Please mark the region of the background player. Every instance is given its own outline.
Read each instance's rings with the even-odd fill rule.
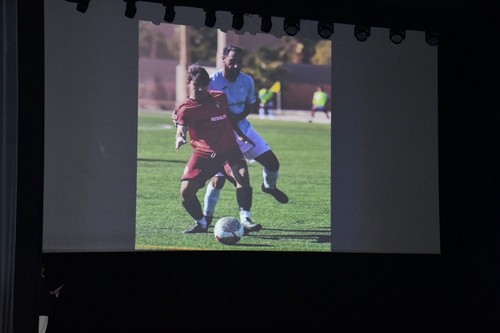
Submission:
[[[274,96],[275,98],[273,91],[264,87],[259,90],[258,94],[259,100],[259,117],[260,119],[264,119],[266,115],[270,118],[268,119],[273,119],[274,117],[273,113],[274,109]]]
[[[325,93],[322,86],[318,86],[316,90],[313,94],[312,101],[310,118],[309,122],[313,122],[312,121],[316,112],[317,111],[321,111],[325,113],[327,119],[329,119],[328,110],[327,111],[328,96],[326,92]]]

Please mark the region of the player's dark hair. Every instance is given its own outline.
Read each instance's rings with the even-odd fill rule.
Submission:
[[[202,85],[208,85],[210,82],[210,78],[208,73],[205,68],[201,66],[198,64],[193,64],[188,67],[187,74],[187,82],[189,83],[194,80],[195,81],[199,84]]]
[[[237,54],[245,55],[243,54],[245,53],[243,49],[234,45],[227,45],[223,50],[222,57],[225,58],[230,52],[234,52]]]

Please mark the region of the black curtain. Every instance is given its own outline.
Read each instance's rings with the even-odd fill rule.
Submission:
[[[38,320],[37,310],[38,278],[40,274],[42,247],[43,213],[44,119],[44,37],[44,1],[19,0],[15,1],[2,1],[0,21],[3,51],[2,62],[0,140],[0,260],[1,264],[0,281],[1,288],[0,307],[0,331],[5,333],[18,332],[36,332]]]
[[[2,1],[1,6],[0,24],[2,37],[2,49],[7,51],[3,55],[1,64],[2,80],[0,80],[0,103],[1,107],[0,126],[0,254],[0,332],[12,332],[12,313],[14,278],[15,233],[16,209],[16,186],[17,162],[16,158],[17,150],[17,81],[17,40],[16,1]]]

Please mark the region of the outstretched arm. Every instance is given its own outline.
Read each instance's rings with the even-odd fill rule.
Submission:
[[[186,135],[188,127],[186,126],[181,125],[177,124],[176,138],[175,143],[175,149],[178,151],[181,146],[187,142],[186,139]]]
[[[176,109],[174,110],[173,110],[171,114],[171,118],[175,126],[177,127],[177,109]]]
[[[229,114],[229,119],[230,119],[233,126],[234,131],[236,132],[239,138],[239,140],[249,143],[254,146],[255,146],[255,143],[249,138],[244,134],[238,126],[237,122],[234,118],[233,116],[232,118],[230,112]]]

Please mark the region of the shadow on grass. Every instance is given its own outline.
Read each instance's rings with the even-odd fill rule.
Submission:
[[[293,240],[302,240],[309,241],[313,243],[323,244],[326,243],[330,244],[332,242],[331,229],[326,227],[325,228],[306,230],[301,229],[301,230],[282,229],[272,228],[263,228],[261,233],[253,233],[245,236],[248,237],[253,237],[265,240],[282,240],[286,239]],[[270,232],[276,233],[271,235]]]

